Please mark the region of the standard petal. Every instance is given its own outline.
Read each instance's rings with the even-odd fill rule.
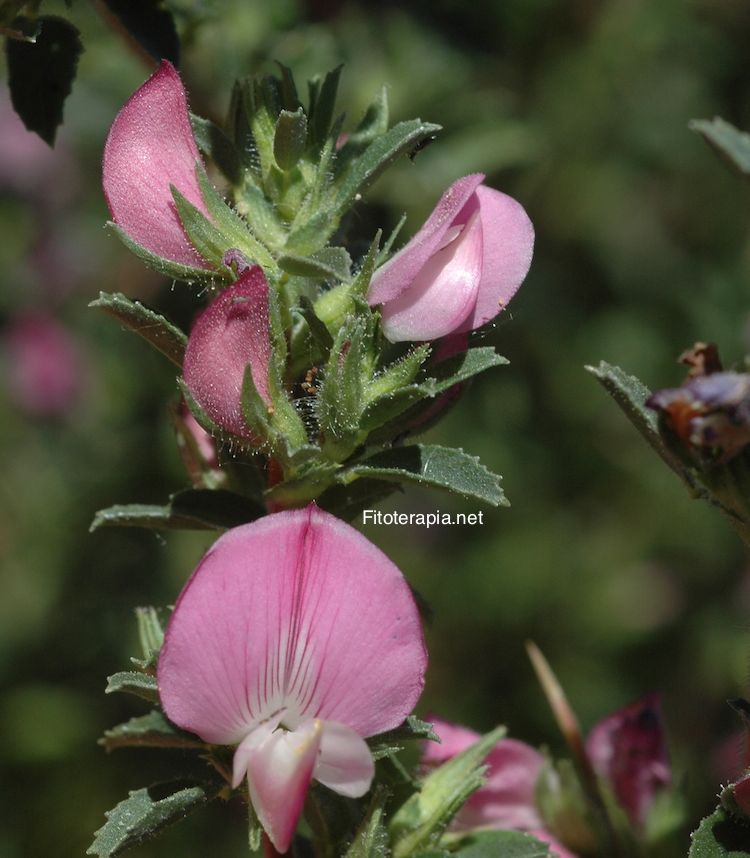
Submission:
[[[458,330],[468,331],[479,327],[492,319],[504,309],[523,281],[530,267],[533,252],[534,236],[533,226],[524,208],[513,198],[503,193],[482,185],[476,189],[483,234],[482,276],[474,309]]]
[[[423,688],[426,657],[418,612],[407,583],[395,565],[352,527],[310,505],[307,509],[277,513],[227,532],[211,548],[181,594],[168,627],[159,662],[158,678],[162,702],[171,721],[211,742],[228,744],[240,741],[257,725],[284,709],[282,726],[293,729],[313,717],[343,723],[364,737],[396,727],[412,710]]]
[[[211,267],[192,246],[184,232],[173,201],[170,184],[174,185],[188,200],[206,214],[206,209],[197,182],[195,170],[200,158],[191,128],[185,91],[179,76],[169,61],[162,61],[159,69],[133,95],[117,115],[108,135],[103,155],[103,181],[104,193],[114,221],[134,241],[156,255],[187,266],[205,268]]]
[[[440,247],[448,230],[483,179],[484,174],[472,174],[456,181],[446,190],[428,219],[412,239],[395,255],[375,272],[368,291],[367,299],[370,305],[384,304],[393,300],[409,287],[430,258]]]
[[[382,306],[382,328],[385,336],[390,342],[432,340],[452,333],[460,328],[475,306],[482,276],[482,224],[476,212],[464,226],[459,236],[446,246],[432,254],[409,287],[396,298]]]
[[[261,268],[254,266],[245,270],[235,284],[223,290],[196,320],[189,336],[183,363],[184,380],[192,396],[214,423],[235,435],[252,439],[253,435],[242,415],[242,389],[245,370],[250,365],[255,386],[265,402],[270,403],[268,391],[268,375],[271,352],[268,309],[268,286]]]
[[[362,796],[369,790],[375,771],[374,761],[368,745],[355,731],[343,724],[327,721],[323,725],[323,731],[319,757],[316,764],[313,777],[318,781],[341,795],[354,798]]]
[[[315,720],[303,725],[294,731],[276,730],[267,739],[249,748],[246,759],[248,784],[251,801],[258,818],[277,851],[284,853],[288,849],[304,805],[305,798],[313,773],[321,742],[322,726],[321,721]]]

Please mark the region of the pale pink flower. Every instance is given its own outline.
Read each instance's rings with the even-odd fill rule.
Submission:
[[[8,362],[7,379],[11,395],[21,409],[32,416],[46,417],[66,415],[75,408],[80,398],[85,373],[80,348],[72,334],[61,324],[53,318],[42,314],[36,314],[16,319],[5,332],[5,350]]]
[[[198,209],[207,214],[196,176],[196,166],[202,163],[191,128],[186,94],[178,73],[168,61],[164,60],[157,71],[134,93],[115,118],[106,142],[103,159],[103,184],[105,196],[114,221],[132,241],[159,257],[194,268],[210,268],[209,264],[194,248],[185,234],[170,189],[171,184]]]
[[[183,363],[183,376],[188,389],[197,403],[214,423],[232,434],[252,441],[254,437],[242,414],[242,387],[246,367],[250,366],[255,387],[267,406],[271,404],[268,388],[268,376],[271,353],[268,308],[268,285],[261,267],[253,266],[244,269],[235,283],[222,291],[197,318],[189,336]]]
[[[289,846],[312,778],[345,796],[359,797],[369,790],[375,767],[365,738],[398,726],[414,707],[423,687],[426,655],[417,608],[406,581],[392,562],[353,528],[311,505],[307,509],[276,513],[229,531],[210,549],[180,595],[167,630],[158,666],[158,682],[164,711],[174,723],[213,744],[236,744],[233,778],[235,787],[246,777],[254,809],[277,851],[285,852]]]
[[[606,717],[592,728],[586,741],[586,751],[597,774],[610,784],[617,800],[627,814],[632,824],[637,827],[643,825],[657,794],[671,785],[671,772],[662,722],[658,695],[652,693]]]
[[[473,330],[488,322],[504,309],[523,281],[530,267],[534,237],[533,227],[523,207],[512,197],[482,185],[483,174],[472,174],[456,181],[443,195],[429,218],[410,242],[374,273],[367,297],[370,305],[382,305],[382,326],[386,338],[393,342],[431,340],[451,334]]]
[[[472,794],[456,816],[454,823],[455,829],[464,830],[486,828],[526,830],[538,839],[550,845],[553,854],[559,858],[577,858],[542,827],[543,823],[535,804],[535,788],[544,760],[543,756],[528,744],[509,738],[501,740],[487,755],[484,762],[488,767],[485,784]],[[474,731],[439,719],[431,718],[434,730],[441,740],[440,744],[432,742],[425,743],[422,760],[427,766],[436,766],[454,757],[479,740],[480,735]]]

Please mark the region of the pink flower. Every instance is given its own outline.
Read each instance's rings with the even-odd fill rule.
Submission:
[[[472,174],[456,181],[443,195],[429,218],[410,242],[374,273],[368,294],[370,305],[382,305],[382,326],[386,338],[393,342],[430,340],[451,334],[475,329],[494,318],[508,303],[526,276],[531,263],[534,235],[533,227],[523,207],[511,197],[482,185],[483,174]]]
[[[535,804],[535,788],[544,759],[540,753],[525,743],[512,739],[503,739],[490,751],[485,760],[488,770],[485,784],[473,793],[456,816],[454,824],[459,829],[489,828],[526,830],[538,839],[551,845],[552,854],[562,858],[577,858],[542,828],[543,823]],[[452,758],[476,742],[481,737],[475,731],[431,717],[434,729],[442,743],[425,743],[422,760],[428,766],[436,766]]]
[[[157,670],[161,701],[170,720],[213,744],[238,744],[234,756],[234,786],[247,777],[250,797],[260,821],[277,850],[284,853],[289,847],[312,778],[345,796],[359,797],[369,789],[375,768],[365,738],[395,727],[410,713],[422,690],[427,659],[418,612],[408,585],[394,564],[352,527],[311,505],[306,509],[278,513],[227,532],[212,546],[180,595],[167,630]]]
[[[632,824],[637,827],[643,825],[656,795],[671,784],[671,773],[660,712],[658,695],[651,694],[611,714],[593,727],[586,741],[586,751],[597,774],[610,784],[617,800],[626,812]]]
[[[252,441],[255,437],[242,415],[242,387],[246,367],[250,365],[255,387],[269,407],[271,402],[268,389],[268,376],[271,353],[268,308],[268,285],[261,267],[253,266],[244,269],[235,283],[222,291],[197,318],[189,336],[183,363],[184,380],[193,398],[214,423],[232,434]]]
[[[162,61],[160,67],[131,97],[115,118],[106,142],[103,159],[103,184],[105,196],[114,221],[132,241],[159,257],[193,268],[209,268],[210,264],[197,253],[184,232],[170,189],[171,184],[198,209],[207,214],[196,176],[196,165],[202,163],[191,128],[185,91],[178,73],[168,61]]]
[[[7,376],[11,394],[21,409],[31,415],[43,417],[64,415],[74,409],[80,397],[84,373],[83,362],[77,343],[69,332],[53,318],[42,315],[32,315],[15,321],[5,334],[5,348],[8,359]]]

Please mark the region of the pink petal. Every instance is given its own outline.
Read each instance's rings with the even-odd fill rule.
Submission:
[[[191,128],[185,91],[179,76],[169,61],[162,61],[159,69],[131,97],[115,118],[106,142],[103,159],[103,184],[105,196],[114,221],[134,241],[156,255],[187,266],[203,268],[211,267],[191,245],[179,220],[170,189],[172,183],[191,203],[207,214],[194,171],[200,158]]]
[[[252,804],[260,822],[276,849],[281,853],[286,852],[291,843],[297,823],[302,812],[307,791],[309,787],[321,743],[322,725],[318,719],[308,722],[291,732],[279,729],[250,748],[246,754],[248,786]]]
[[[367,298],[370,305],[384,304],[393,300],[409,287],[430,258],[440,247],[446,234],[467,202],[483,179],[483,174],[472,174],[456,181],[446,190],[428,219],[411,241],[375,272],[370,285]]]
[[[214,423],[235,435],[252,439],[253,435],[242,415],[241,405],[243,380],[246,367],[250,365],[255,386],[266,403],[270,404],[268,389],[268,375],[271,352],[268,311],[268,286],[261,268],[254,266],[243,271],[237,282],[222,291],[196,320],[189,337],[184,357],[183,372],[185,382],[192,396]]]
[[[382,328],[385,336],[390,342],[433,340],[456,331],[468,316],[476,303],[482,275],[482,224],[477,213],[463,227],[461,234],[446,246],[436,251],[431,255],[407,289],[382,307]]]
[[[482,274],[474,310],[457,330],[466,331],[476,329],[492,319],[505,308],[525,278],[531,263],[534,240],[534,228],[523,207],[510,196],[482,185],[476,191],[483,233],[483,247]]]
[[[657,793],[671,784],[671,774],[661,716],[658,695],[652,694],[613,713],[594,726],[586,740],[586,750],[597,773],[611,784],[616,797],[634,825],[639,825],[643,823]]]
[[[426,657],[418,613],[408,586],[394,563],[350,526],[310,505],[307,509],[276,513],[227,532],[211,548],[181,594],[168,627],[157,670],[161,699],[170,720],[210,742],[228,744],[239,742],[260,723],[284,709],[282,726],[292,730],[312,717],[342,723],[364,737],[396,727],[410,713],[423,688]]]
[[[337,793],[353,798],[361,797],[369,790],[375,771],[374,761],[368,745],[355,731],[343,724],[327,721],[323,725],[323,732],[319,758],[314,771],[314,778]]]

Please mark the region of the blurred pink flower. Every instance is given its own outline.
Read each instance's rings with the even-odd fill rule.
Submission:
[[[533,227],[523,207],[511,197],[482,185],[483,174],[472,174],[456,181],[443,195],[429,218],[410,242],[375,272],[367,295],[370,305],[382,305],[382,326],[386,338],[393,342],[431,340],[451,334],[473,330],[494,318],[508,303],[524,279],[530,266],[534,239]]]
[[[202,164],[192,131],[185,90],[178,74],[170,63],[164,59],[157,71],[131,97],[115,118],[106,142],[103,159],[103,184],[105,196],[114,221],[130,239],[157,256],[194,268],[210,268],[209,263],[195,250],[183,230],[170,189],[171,184],[197,208],[207,214],[196,176],[196,166]]]
[[[253,441],[254,437],[242,414],[242,389],[245,370],[250,365],[255,388],[267,405],[271,404],[268,388],[268,376],[271,353],[268,308],[268,285],[261,267],[253,266],[244,269],[236,282],[222,291],[197,318],[189,336],[183,363],[183,374],[186,385],[196,402],[216,425],[235,435]]]
[[[637,827],[643,824],[657,794],[671,785],[671,771],[668,758],[658,695],[650,694],[606,717],[592,728],[586,741],[586,751],[597,774],[611,785],[616,799],[626,812],[632,824]]]
[[[161,701],[170,720],[213,744],[238,744],[234,756],[234,786],[246,777],[254,809],[277,851],[285,852],[289,846],[312,778],[345,796],[359,797],[369,789],[375,767],[365,738],[395,727],[410,713],[422,690],[427,659],[418,612],[407,582],[392,562],[353,528],[312,505],[305,509],[277,513],[229,531],[210,549],[180,595],[167,630],[157,670]]]
[[[77,342],[64,326],[50,316],[36,314],[14,320],[5,332],[5,349],[8,363],[7,376],[10,394],[20,408],[30,415],[44,417],[65,415],[75,408],[82,391],[84,373],[82,357]]]
[[[535,788],[544,759],[540,753],[525,743],[510,738],[501,740],[488,754],[485,761],[488,768],[485,784],[472,794],[456,816],[453,824],[459,829],[493,828],[526,830],[538,839],[550,845],[553,854],[559,858],[577,858],[545,830],[535,803]],[[474,731],[439,719],[430,718],[434,729],[442,743],[427,742],[424,746],[422,761],[429,766],[436,766],[452,758],[474,744],[481,736]]]

